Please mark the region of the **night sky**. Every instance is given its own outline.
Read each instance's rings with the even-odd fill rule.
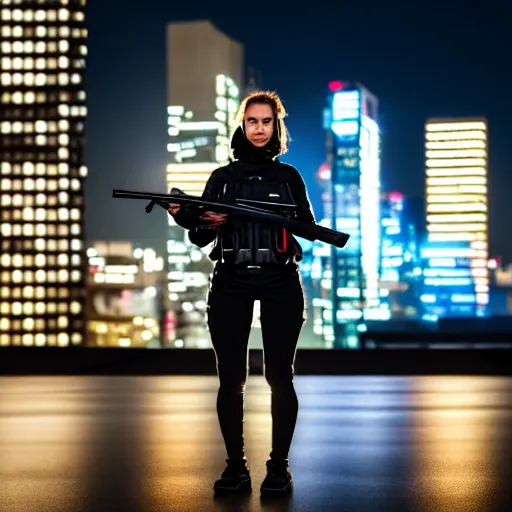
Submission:
[[[143,201],[111,199],[112,188],[122,188],[165,192],[165,167],[169,160],[167,145],[165,27],[168,22],[208,18],[220,29],[245,46],[245,63],[260,70],[264,88],[278,91],[289,113],[287,124],[294,142],[283,160],[296,166],[305,178],[317,218],[321,215],[320,193],[315,180],[315,171],[324,160],[324,135],[321,122],[329,80],[352,79],[362,83],[379,98],[382,139],[382,182],[384,190],[397,190],[409,195],[424,196],[424,121],[429,117],[460,116],[484,116],[489,122],[490,255],[503,257],[504,264],[512,261],[512,244],[509,223],[512,219],[512,184],[509,146],[511,133],[512,105],[509,92],[512,81],[512,4],[509,0],[469,1],[457,0],[404,2],[351,1],[307,3],[303,11],[296,2],[265,2],[129,0],[88,1],[87,20],[89,30],[87,74],[88,109],[86,162],[90,169],[86,187],[87,241],[102,239],[129,240],[164,251],[166,235],[166,214],[162,209],[146,215]]]

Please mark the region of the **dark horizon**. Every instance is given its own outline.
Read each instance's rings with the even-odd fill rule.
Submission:
[[[87,5],[87,21],[89,32],[86,78],[89,110],[86,153],[89,177],[86,183],[87,240],[114,239],[132,240],[165,251],[166,221],[164,211],[146,215],[142,201],[114,201],[111,196],[112,188],[129,188],[159,192],[165,191],[165,167],[167,163],[165,26],[168,22],[208,18],[222,31],[245,46],[245,65],[255,67],[262,75],[262,88],[275,90],[280,94],[289,113],[287,122],[293,141],[283,160],[296,166],[305,178],[317,219],[321,216],[320,191],[315,179],[316,170],[324,161],[324,136],[321,119],[330,80],[354,80],[365,86],[379,98],[382,154],[381,173],[383,189],[415,196],[424,196],[424,126],[427,119],[438,117],[485,117],[489,124],[489,195],[490,257],[502,256],[504,264],[512,262],[512,242],[504,235],[511,210],[507,192],[512,186],[512,177],[507,171],[507,138],[512,108],[498,93],[510,79],[510,69],[495,64],[508,61],[507,48],[512,47],[512,37],[507,25],[512,9],[501,2],[493,8],[474,7],[455,0],[448,5],[439,1],[430,2],[428,8],[402,4],[401,9],[384,7],[372,0],[361,7],[350,4],[302,12],[287,2],[273,5],[271,15],[277,20],[275,32],[266,28],[266,18],[259,16],[252,18],[253,7],[226,2],[217,5],[203,0],[190,4],[175,5],[159,0],[152,2],[111,0]]]

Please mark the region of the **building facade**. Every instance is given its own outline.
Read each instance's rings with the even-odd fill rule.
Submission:
[[[208,21],[170,23],[167,28],[167,106],[170,162],[167,167],[167,179],[168,189],[176,187],[189,194],[200,195],[212,171],[230,161],[230,139],[243,91],[243,46],[220,31]],[[186,232],[169,217],[168,263],[169,276],[168,293],[171,320],[175,326],[173,344],[179,346],[207,349],[210,345],[209,337],[205,330],[206,297],[212,265],[207,257],[210,247],[200,250],[189,242]]]
[[[328,268],[332,303],[331,319],[332,325],[332,340],[334,347],[357,348],[359,342],[358,331],[364,328],[364,321],[383,319],[387,313],[381,306],[379,291],[380,241],[380,134],[378,122],[378,99],[359,83],[334,81],[329,84],[328,105],[324,112],[324,126],[327,138],[327,164],[330,171],[329,218],[324,219],[325,226],[351,234],[347,247],[341,249],[331,246],[330,251],[330,264]],[[324,315],[329,316],[328,310]]]
[[[79,345],[84,343],[85,327],[84,312],[87,265],[84,243],[84,182],[88,172],[84,162],[84,126],[87,113],[84,79],[87,50],[87,30],[85,24],[85,0],[71,0],[67,2],[48,0],[44,2],[2,2],[0,9],[1,89],[0,96],[0,127],[1,131],[0,166],[0,345],[59,346]]]
[[[427,241],[421,255],[425,258],[424,287],[422,298],[432,318],[456,316],[485,316],[489,298],[487,175],[487,122],[483,119],[429,119],[425,126],[426,204]]]
[[[416,320],[422,317],[423,310],[420,300],[422,285],[422,272],[420,250],[423,234],[419,215],[424,216],[423,204],[419,205],[418,198],[407,197],[398,192],[386,192],[381,195],[381,231],[380,290],[381,301],[389,307],[388,320]]]
[[[95,241],[87,248],[88,264],[86,315],[87,323],[87,347],[134,348],[165,348],[163,334],[173,326],[166,325],[164,316],[166,287],[163,269],[164,259],[156,255],[154,249],[134,247],[131,242],[115,241]]]

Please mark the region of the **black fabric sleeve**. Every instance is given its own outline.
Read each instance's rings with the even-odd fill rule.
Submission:
[[[316,223],[315,218],[308,196],[304,180],[298,170],[291,166],[291,177],[289,183],[290,188],[294,201],[298,208],[297,211],[297,219],[309,223]]]
[[[188,236],[190,241],[199,247],[205,247],[214,240],[217,234],[218,228],[199,227],[199,217],[200,213],[197,207],[184,205],[180,209],[178,213],[173,216],[177,224],[189,231]],[[226,182],[226,178],[222,168],[213,171],[205,186],[201,198],[207,201],[211,201],[218,200],[220,196],[223,187]]]

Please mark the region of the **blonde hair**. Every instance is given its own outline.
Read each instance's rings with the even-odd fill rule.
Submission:
[[[278,155],[283,155],[288,151],[289,135],[284,120],[287,114],[282,102],[277,93],[270,91],[255,91],[243,99],[240,105],[236,118],[237,123],[243,127],[244,117],[247,108],[252,104],[266,104],[272,107],[274,118],[274,128],[279,144],[279,151]]]

